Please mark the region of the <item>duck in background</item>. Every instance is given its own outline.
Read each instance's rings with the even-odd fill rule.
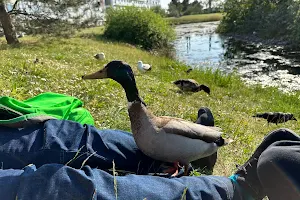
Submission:
[[[151,70],[151,65],[149,64],[145,64],[141,61],[138,61],[137,69],[141,72],[143,73]]]
[[[208,94],[210,94],[210,88],[208,86],[200,84],[196,81],[193,79],[180,79],[178,80],[173,82],[173,84],[174,84],[183,91],[188,92],[197,92],[202,90]]]
[[[264,113],[260,113],[256,114],[253,116],[252,117],[262,118],[267,119],[268,123],[275,123],[277,125],[279,123],[284,123],[290,120],[294,120],[297,121],[293,114],[289,113],[277,112],[268,112]]]

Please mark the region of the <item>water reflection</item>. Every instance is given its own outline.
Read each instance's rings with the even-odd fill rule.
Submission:
[[[291,91],[300,90],[300,52],[288,50],[277,46],[267,47],[256,44],[247,44],[219,35],[214,32],[219,22],[210,22],[206,23],[202,23],[176,26],[177,38],[175,45],[178,59],[194,67],[207,67],[215,69],[219,69],[227,73],[235,71],[241,75],[242,79],[251,84],[259,83],[265,86],[274,86],[279,87],[284,91]]]
[[[191,48],[191,40],[190,42],[191,36],[187,35],[188,36],[184,36],[186,40],[187,48],[187,52],[188,54]]]

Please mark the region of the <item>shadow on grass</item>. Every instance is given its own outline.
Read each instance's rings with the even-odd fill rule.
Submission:
[[[183,90],[175,89],[170,89],[171,92],[172,90],[172,92],[186,96],[189,96],[195,94],[195,92],[181,91]]]
[[[164,56],[168,58],[174,59],[175,57],[175,47],[172,45],[169,47],[154,49],[145,49],[140,45],[132,43],[130,43],[127,41],[123,40],[119,40],[107,38],[104,34],[92,33],[81,33],[77,35],[77,37],[87,39],[91,39],[97,41],[105,42],[110,43],[114,43],[124,45],[131,48],[136,48],[147,51],[153,55]]]
[[[41,46],[38,41],[34,42],[21,42],[18,44],[10,44],[12,45],[1,43],[0,46],[0,50],[17,49],[15,48],[19,49],[24,47],[33,46]]]
[[[81,38],[87,39],[91,39],[99,41],[103,41],[104,39],[106,40],[104,36],[102,35],[104,34],[89,33],[81,33],[83,34],[79,34],[78,37]]]
[[[20,40],[20,43],[16,44],[12,44],[10,45],[5,42],[7,41],[0,42],[0,50],[18,49],[30,47],[37,47],[42,48],[46,45],[44,44],[49,44],[53,42],[51,41],[57,41],[58,39],[59,38],[54,38],[42,36],[42,37],[39,38],[35,37],[35,38],[31,40],[30,38],[26,38],[25,40]]]

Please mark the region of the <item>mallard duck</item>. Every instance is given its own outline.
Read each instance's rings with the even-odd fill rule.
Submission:
[[[95,53],[94,58],[100,60],[104,60],[105,59],[105,55],[102,51],[101,53],[96,54]]]
[[[275,123],[277,125],[278,123],[282,123],[286,122],[290,120],[294,120],[297,121],[293,114],[289,113],[275,112],[267,112],[265,113],[259,113],[253,116],[254,117],[267,119],[268,123]]]
[[[174,81],[173,84],[174,84],[183,91],[196,92],[200,91],[202,90],[208,94],[210,94],[210,89],[209,87],[205,85],[201,85],[196,81],[193,79],[179,79],[181,80]]]
[[[222,138],[219,128],[215,127],[210,127],[197,124],[177,118],[166,116],[157,117],[148,110],[145,103],[139,95],[134,75],[132,69],[128,64],[121,61],[113,61],[109,63],[102,69],[96,72],[82,77],[84,79],[101,79],[110,78],[116,81],[124,88],[128,102],[128,111],[131,124],[131,129],[135,141],[139,149],[145,154],[154,159],[167,162],[171,162],[175,164],[174,166],[179,163],[184,165],[186,171],[189,163],[200,158],[206,157],[216,152],[218,148],[230,143],[232,140]]]
[[[140,72],[144,72],[143,73],[151,70],[151,65],[149,64],[143,64],[143,62],[142,61],[138,61],[138,65],[137,68]]]

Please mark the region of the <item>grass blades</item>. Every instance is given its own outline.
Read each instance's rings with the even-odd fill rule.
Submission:
[[[215,21],[219,21],[223,18],[224,14],[220,13],[210,13],[212,14],[208,14],[190,15],[182,16],[177,18],[175,17],[170,17],[166,19],[170,22],[170,23],[175,25],[184,24],[194,23],[205,22]]]

